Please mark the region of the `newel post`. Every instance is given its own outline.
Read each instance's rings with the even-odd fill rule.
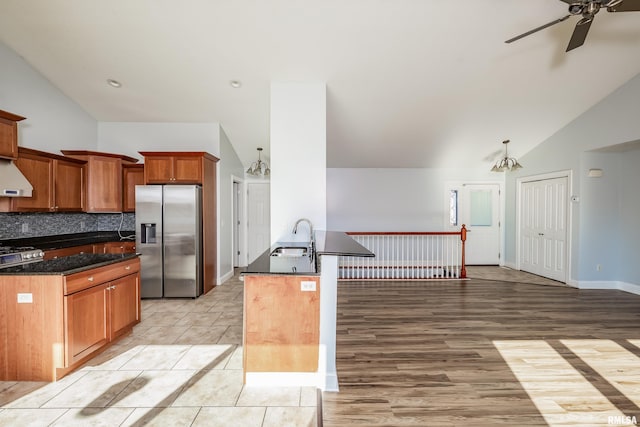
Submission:
[[[460,232],[462,245],[461,254],[462,254],[461,261],[461,278],[466,278],[465,255],[465,243],[467,236],[467,230],[465,224],[463,224]]]

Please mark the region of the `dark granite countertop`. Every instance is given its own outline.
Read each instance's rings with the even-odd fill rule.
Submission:
[[[78,254],[44,261],[40,261],[28,264],[0,269],[0,276],[15,275],[67,275],[119,262],[137,257],[137,254]]]
[[[274,249],[281,246],[290,247],[307,247],[309,242],[278,242],[262,254],[245,269],[241,274],[273,274],[296,275],[320,275],[319,267],[318,256],[326,255],[343,256],[371,257],[376,256],[345,233],[341,232],[327,231],[316,231],[315,253],[311,258],[308,256],[297,257],[275,256],[270,255]]]
[[[56,235],[25,238],[0,240],[0,246],[32,246],[42,250],[49,250],[79,246],[97,243],[103,243],[115,241],[133,241],[135,238],[135,231],[121,231],[120,234],[124,237],[122,240],[117,231],[104,231],[102,232],[95,232],[79,233]]]
[[[318,255],[354,256],[355,257],[374,257],[375,255],[344,232],[328,231],[318,231],[315,233],[316,237],[316,251]]]

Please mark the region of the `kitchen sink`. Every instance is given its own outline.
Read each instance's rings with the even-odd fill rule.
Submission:
[[[302,257],[307,255],[308,248],[304,247],[277,247],[271,252],[270,256],[293,257]]]

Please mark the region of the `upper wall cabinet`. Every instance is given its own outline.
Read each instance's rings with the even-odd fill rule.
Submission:
[[[67,158],[54,154],[21,147],[18,150],[18,157],[15,161],[16,165],[33,186],[33,197],[0,198],[0,211],[7,212],[71,212],[84,210],[84,173],[85,161]]]
[[[144,164],[123,164],[123,212],[135,212],[135,185],[144,185]]]
[[[1,110],[0,111],[0,158],[10,159],[14,159],[18,157],[17,134],[17,122],[25,119],[26,118]]]
[[[202,184],[204,175],[205,161],[209,161],[218,162],[217,158],[205,152],[138,152],[145,157],[145,167],[144,172],[146,184]]]
[[[82,150],[60,150],[64,155],[73,158],[87,161],[86,198],[86,212],[122,212],[123,208],[122,164],[126,164],[137,163],[137,159],[118,154],[106,153]]]

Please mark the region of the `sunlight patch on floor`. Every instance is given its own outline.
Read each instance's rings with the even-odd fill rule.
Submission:
[[[518,340],[516,341],[493,341],[495,346],[535,405],[547,423],[551,426],[561,426],[574,425],[578,426],[595,425],[607,425],[611,417],[622,417],[626,415],[619,410],[588,380],[544,340]],[[572,345],[578,340],[569,340]]]

